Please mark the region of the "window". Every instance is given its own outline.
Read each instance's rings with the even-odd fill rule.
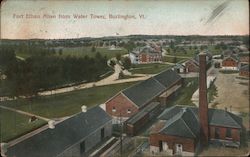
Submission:
[[[127,113],[131,113],[131,109],[127,109]]]
[[[101,130],[101,138],[102,140],[105,136],[105,131],[103,127]]]
[[[231,138],[232,137],[231,132],[231,128],[227,128],[226,132],[226,136],[227,138]]]
[[[159,151],[161,152],[163,150],[163,146],[162,141],[159,141]]]
[[[220,135],[220,131],[219,128],[215,128],[215,139],[219,139]]]
[[[183,144],[175,144],[175,155],[182,155],[182,149],[183,151],[182,145]]]
[[[112,112],[116,112],[116,108],[114,107],[112,107]]]
[[[80,143],[80,152],[81,154],[85,153],[85,141],[84,141]]]

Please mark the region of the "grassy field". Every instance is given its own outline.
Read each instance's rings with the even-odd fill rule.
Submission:
[[[186,78],[185,80],[184,78],[184,82],[183,85],[175,97],[173,96],[171,100],[168,103],[167,101],[167,106],[178,105],[194,105],[192,101],[191,100],[193,94],[198,88],[198,78]]]
[[[176,63],[184,61],[189,59],[183,58],[178,58],[177,56],[175,60],[173,55],[173,57],[168,56],[164,56],[163,59],[164,62]]]
[[[39,97],[32,100],[23,99],[19,99],[14,101],[11,101],[1,102],[0,105],[2,105],[14,108],[33,113],[46,117],[51,118],[62,117],[71,115],[80,111],[82,105],[85,105],[89,107],[94,105],[98,105],[103,103],[118,92],[123,89],[128,87],[133,84],[135,84],[135,82],[131,83],[129,83],[117,84],[105,86],[96,87],[85,89],[75,91],[56,95]]]
[[[111,85],[107,86],[95,87],[89,89],[85,89],[57,95],[40,97],[32,100],[20,99],[13,101],[0,102],[0,105],[2,105],[14,108],[36,114],[49,118],[54,118],[68,116],[76,113],[81,111],[81,106],[84,105],[90,107],[94,105],[98,105],[103,103],[114,95],[121,90],[130,86],[136,82],[131,83],[127,83]],[[1,116],[0,114],[1,121],[0,125],[1,129],[1,141],[7,141],[11,139],[33,130],[33,129],[38,127],[44,124],[45,122],[39,120],[29,124],[27,123],[29,118],[25,116],[8,111],[4,110],[1,110]]]
[[[6,110],[0,108],[0,142],[6,142],[15,138],[30,131],[35,129],[45,124],[46,124],[46,122],[41,120],[37,120],[30,123],[29,122],[29,117],[27,116],[21,115],[21,114]]]
[[[111,58],[116,56],[116,54],[120,54],[122,55],[127,53],[127,50],[126,49],[116,50],[110,50],[107,48],[96,48],[96,51],[94,52],[91,51],[91,47],[76,47],[72,48],[63,48],[62,55],[63,57],[68,56],[82,57],[86,56],[86,55],[90,57],[94,57],[95,56],[97,52],[100,52],[104,57],[106,54],[107,58]],[[56,54],[59,56],[61,56],[58,53]]]
[[[57,56],[64,57],[69,56],[82,57],[86,56],[93,57],[95,56],[97,52],[100,52],[104,57],[106,54],[107,58],[111,58],[116,56],[116,54],[120,54],[122,55],[127,53],[127,51],[126,49],[116,50],[110,50],[107,48],[96,48],[96,51],[94,52],[91,51],[91,47],[68,47],[64,48],[55,48],[56,52],[55,55]],[[23,58],[27,58],[31,56],[32,55],[31,53],[23,52],[16,51],[16,55],[21,57]],[[62,53],[60,55],[59,50],[60,49],[62,49]]]
[[[168,53],[166,54],[178,56],[190,57],[194,57],[196,54],[196,52],[200,52],[202,50],[198,50],[200,49],[200,46],[197,46],[197,49],[191,48],[190,50],[190,46],[178,46],[185,49],[186,51],[186,52],[180,49],[178,49],[175,53],[173,49],[169,48],[165,48],[165,50],[170,50],[166,52]],[[217,55],[221,54],[221,50],[217,49],[216,50],[214,45],[208,45],[207,48],[208,51],[209,49],[209,53],[210,51],[213,55]]]
[[[172,65],[166,64],[154,63],[152,64],[143,64],[133,65],[133,66],[129,71],[133,73],[134,74],[156,74],[170,67]]]

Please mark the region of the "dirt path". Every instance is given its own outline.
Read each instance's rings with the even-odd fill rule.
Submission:
[[[33,117],[35,117],[42,120],[49,122],[51,119],[50,119],[37,115],[23,111],[8,107],[4,106],[1,106],[0,104],[0,108],[8,110],[14,112],[28,116]]]
[[[238,77],[238,73],[232,74],[228,74],[218,73],[217,78],[215,82],[218,92],[218,98],[217,96],[213,104],[217,104],[216,107],[221,109],[225,109],[226,106],[229,110],[230,108],[231,107],[232,112],[243,112],[248,113],[249,111],[249,80],[245,80],[237,78]]]

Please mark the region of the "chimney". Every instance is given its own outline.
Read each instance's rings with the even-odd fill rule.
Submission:
[[[0,143],[0,154],[1,152],[0,156],[5,157],[6,157],[7,150],[8,144],[6,143]]]
[[[206,53],[202,52],[199,55],[199,112],[200,130],[200,137],[201,143],[203,146],[207,146],[208,144],[209,131],[208,122],[208,111],[207,94],[207,86],[206,69]]]

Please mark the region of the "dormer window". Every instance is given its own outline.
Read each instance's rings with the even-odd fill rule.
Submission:
[[[131,113],[131,109],[127,109],[127,113]]]
[[[112,112],[116,112],[116,108],[114,106],[112,109]]]

